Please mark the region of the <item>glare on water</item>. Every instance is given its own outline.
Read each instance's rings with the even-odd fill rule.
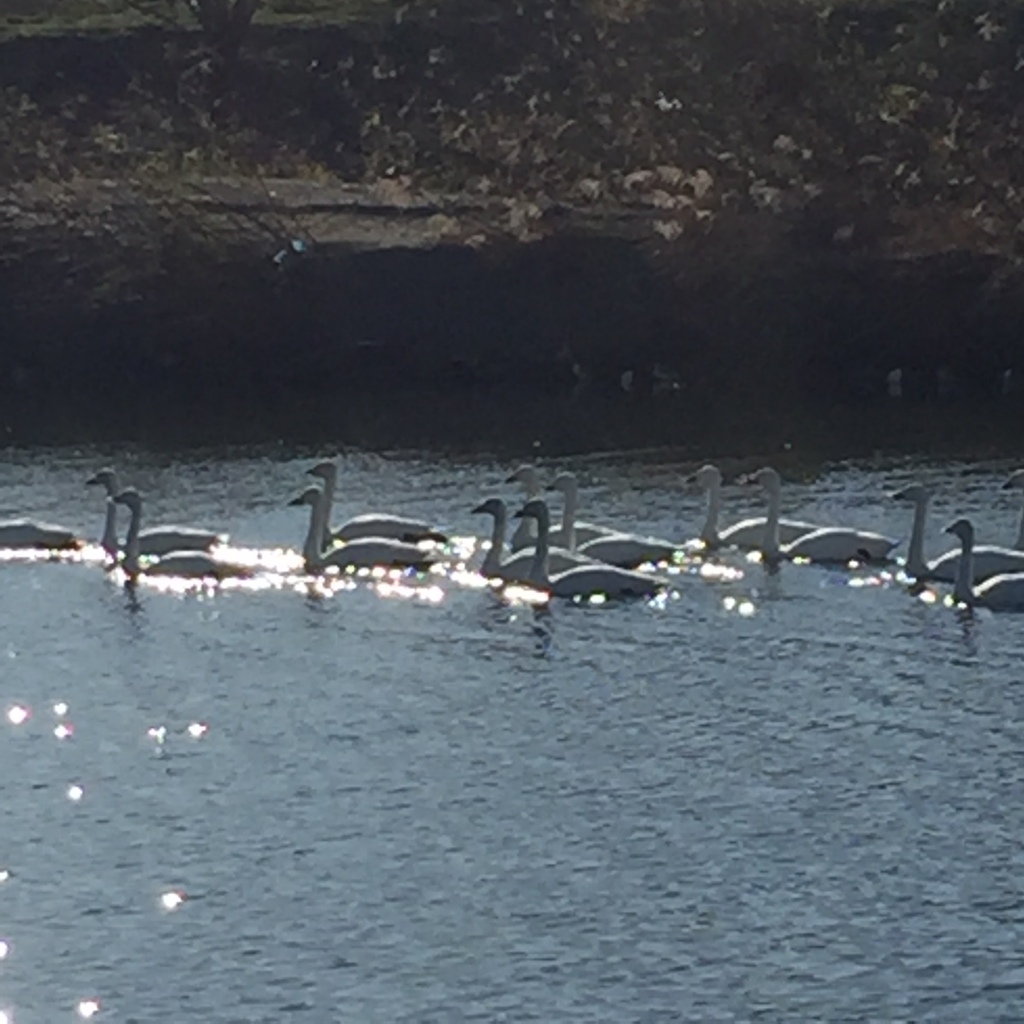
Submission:
[[[1022,997],[1015,882],[1024,832],[1019,617],[970,615],[949,605],[949,586],[916,587],[900,566],[762,565],[757,557],[690,544],[670,563],[647,567],[672,585],[650,600],[554,599],[541,590],[484,580],[474,505],[491,492],[517,501],[505,464],[395,455],[390,461],[346,459],[341,515],[378,507],[431,517],[454,537],[429,573],[381,568],[309,576],[297,551],[302,528],[286,505],[310,460],[230,454],[220,459],[138,462],[132,471],[160,519],[222,526],[232,538],[217,556],[253,567],[251,579],[140,578],[133,588],[91,546],[69,554],[0,553],[6,650],[0,768],[7,825],[0,832],[0,1024],[73,1018],[163,1021],[170,1011],[213,1024],[273,1014],[360,1020],[840,1020],[1012,1020]],[[829,467],[791,490],[787,511],[907,537],[909,515],[884,495],[923,475],[942,493],[926,543],[938,554],[950,511],[972,515],[986,537],[1013,539],[1019,499],[998,489],[1009,465],[903,464]],[[684,468],[669,460],[573,460],[588,519],[683,541],[700,526],[701,500],[678,489]],[[81,481],[108,457],[48,452],[46,473],[23,479],[14,460],[0,465],[10,504],[97,532],[98,509]],[[728,518],[760,513],[754,493],[726,488]]]

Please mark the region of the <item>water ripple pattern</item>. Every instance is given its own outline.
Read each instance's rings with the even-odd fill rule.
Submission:
[[[679,573],[673,597],[654,602],[538,608],[440,574],[413,581],[349,580],[342,586],[128,594],[89,561],[14,559],[0,566],[0,800],[0,1021],[35,1024],[85,1019],[133,1022],[412,1021],[1017,1021],[1024,998],[1022,625],[1020,616],[963,615],[913,596],[889,574],[786,565],[774,576],[736,556],[742,576]],[[310,459],[246,455],[153,463],[138,455],[123,469],[162,521],[212,523],[243,547],[298,547],[306,524],[286,504]],[[987,539],[1013,541],[1019,497],[997,490],[1010,465],[901,464],[829,468],[788,492],[786,510],[907,537],[910,512],[884,494],[916,477],[941,489],[927,544],[938,553],[948,513],[971,514]],[[338,517],[371,508],[426,515],[462,537],[482,528],[469,511],[487,493],[501,493],[510,465],[367,455],[343,460]],[[585,517],[660,536],[694,536],[701,521],[700,499],[680,489],[687,468],[652,459],[563,462],[579,472]],[[98,535],[101,513],[82,481],[105,460],[93,452],[7,453],[0,465],[3,514],[37,514]],[[757,494],[728,489],[730,519],[758,509]]]

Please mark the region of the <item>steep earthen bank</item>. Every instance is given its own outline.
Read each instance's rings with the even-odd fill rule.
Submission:
[[[653,394],[689,409],[821,406],[884,399],[886,373],[902,366],[905,398],[1007,398],[1005,370],[1021,366],[1023,180],[1023,14],[1016,6],[967,3],[840,5],[644,2],[411,5],[387,22],[306,31],[253,31],[240,66],[218,70],[189,34],[13,39],[0,45],[0,176],[0,298],[5,308],[0,385],[11,403],[70,396],[108,408],[137,407],[140,388],[172,404],[246,400],[282,408],[372,389],[477,394],[621,395]]]

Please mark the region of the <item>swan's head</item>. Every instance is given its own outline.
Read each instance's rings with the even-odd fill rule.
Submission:
[[[1011,474],[1009,478],[1002,484],[1002,489],[1007,490],[1020,488],[1024,488],[1024,470],[1018,470]]]
[[[752,482],[759,485],[769,492],[779,491],[781,487],[781,478],[777,471],[770,467],[764,467],[751,474],[748,479]]]
[[[116,471],[108,467],[100,470],[86,481],[86,486],[103,486],[109,497],[115,497],[119,491]]]
[[[113,497],[116,503],[124,505],[134,512],[140,512],[142,504],[142,498],[139,492],[134,488],[126,488]]]
[[[523,485],[529,493],[535,493],[539,491],[540,487],[540,480],[538,470],[533,465],[521,465],[505,479],[505,483],[519,483]]]
[[[932,496],[932,491],[923,485],[919,484],[911,484],[906,487],[892,493],[891,497],[895,500],[901,500],[923,504],[928,502]]]
[[[320,489],[315,486],[307,487],[301,494],[289,501],[289,506],[316,505],[320,500],[322,493]]]
[[[500,517],[504,518],[506,514],[506,506],[502,499],[492,496],[471,510],[473,514],[489,514],[496,518]]]
[[[523,507],[514,514],[514,518],[530,518],[535,520],[542,525],[549,523],[550,519],[548,507],[542,499],[532,499],[526,503]]]
[[[685,481],[686,485],[695,485],[704,490],[710,490],[721,486],[722,480],[722,475],[717,466],[709,464],[703,466],[694,473],[687,477]]]
[[[558,491],[564,494],[575,492],[578,486],[576,478],[573,473],[565,472],[558,475],[552,482],[550,486],[552,490]]]
[[[945,528],[944,532],[955,536],[964,543],[968,543],[973,542],[974,536],[974,529],[971,521],[966,518],[960,518]]]
[[[329,460],[323,460],[307,470],[308,474],[315,476],[326,481],[337,472],[335,464]]]

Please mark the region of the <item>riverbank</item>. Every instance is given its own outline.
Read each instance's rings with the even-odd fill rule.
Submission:
[[[195,32],[168,26],[9,35],[0,42],[0,298],[7,312],[0,348],[0,390],[9,406],[55,402],[84,393],[128,414],[142,388],[175,409],[231,399],[286,410],[364,393],[427,390],[481,396],[513,392],[685,402],[690,409],[815,407],[884,401],[889,373],[899,368],[904,402],[1015,403],[1024,297],[1020,267],[1024,161],[1017,118],[1024,91],[1016,44],[1024,15],[1010,4],[889,5],[606,3],[522,4],[500,9],[478,2],[377,7],[346,24],[255,24],[229,77],[214,72]]]

